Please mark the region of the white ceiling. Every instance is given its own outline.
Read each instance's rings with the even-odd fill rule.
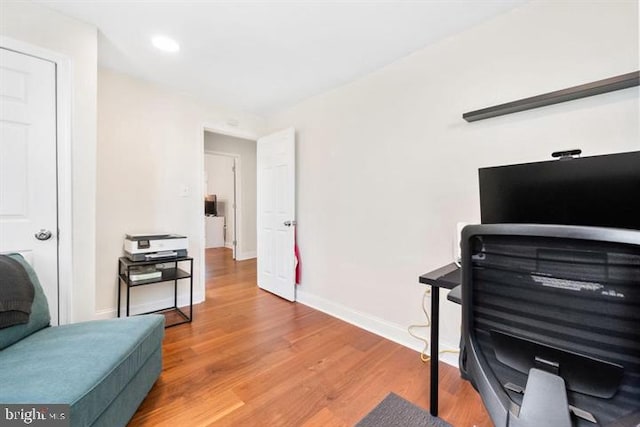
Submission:
[[[168,1],[69,1],[43,0],[37,2],[96,26],[99,30],[99,63],[103,66],[165,85],[199,96],[211,103],[261,115],[267,115],[304,99],[360,77],[435,41],[470,27],[521,4],[525,0],[506,0],[338,1]],[[150,38],[157,34],[167,35],[178,41],[182,49],[176,54],[161,53],[151,45]]]

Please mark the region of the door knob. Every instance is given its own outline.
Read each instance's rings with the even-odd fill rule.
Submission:
[[[286,221],[284,222],[284,226],[291,227],[289,226],[294,226],[296,225],[296,221],[295,220],[293,221]]]
[[[50,239],[52,236],[52,235],[51,231],[43,229],[36,233],[35,234],[36,239],[43,241]]]

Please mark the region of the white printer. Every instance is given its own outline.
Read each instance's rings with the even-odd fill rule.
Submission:
[[[187,256],[188,241],[187,237],[174,234],[127,234],[124,241],[124,250],[126,257],[135,262],[140,261],[146,261],[159,260],[183,257]]]

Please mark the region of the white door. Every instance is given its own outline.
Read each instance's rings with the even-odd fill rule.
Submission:
[[[233,189],[232,208],[230,216],[230,220],[232,225],[230,228],[228,225],[227,229],[231,234],[232,256],[235,261],[237,258],[238,236],[238,205],[239,201],[238,192],[238,159],[234,157],[232,169],[233,173]]]
[[[290,301],[295,301],[294,246],[295,206],[295,130],[290,128],[261,138],[257,142],[257,226],[258,230],[257,245],[258,286]]]
[[[49,303],[52,324],[58,324],[58,275],[56,129],[56,74],[55,63],[0,48],[0,253],[19,252],[31,263],[38,275]]]

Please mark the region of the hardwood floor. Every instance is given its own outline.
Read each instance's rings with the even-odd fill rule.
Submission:
[[[429,365],[420,361],[418,353],[303,305],[289,302],[256,288],[256,260],[233,262],[228,248],[206,250],[206,302],[194,307],[194,322],[167,329],[163,346],[164,362],[162,375],[131,421],[130,426],[351,426],[361,419],[391,391],[427,410],[429,399]],[[455,426],[491,426],[490,421],[477,394],[467,382],[461,380],[457,370],[445,364],[440,364],[440,417]]]

